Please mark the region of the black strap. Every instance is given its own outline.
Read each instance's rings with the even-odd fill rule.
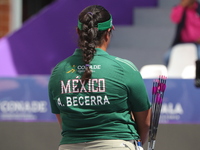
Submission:
[[[183,12],[183,14],[180,22],[176,27],[175,37],[172,43],[171,47],[172,47],[177,44],[181,43],[181,31],[184,26],[184,24],[186,16],[186,8]]]
[[[197,4],[198,2],[198,6],[196,10],[196,11],[198,14],[199,16],[200,14],[200,3],[198,1]]]

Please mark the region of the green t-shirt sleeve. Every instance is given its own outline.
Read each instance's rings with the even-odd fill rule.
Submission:
[[[124,79],[126,86],[127,84],[128,94],[128,101],[130,102],[131,106],[131,111],[138,112],[147,110],[151,107],[145,85],[140,73],[133,63],[127,60],[125,60],[124,67]]]
[[[56,79],[54,74],[55,72],[55,68],[50,77],[50,78],[48,86],[48,91],[49,97],[51,108],[51,112],[55,114],[60,114],[60,111],[57,106],[57,100],[55,96],[55,91],[54,86],[57,86],[55,84],[57,81],[57,77]]]

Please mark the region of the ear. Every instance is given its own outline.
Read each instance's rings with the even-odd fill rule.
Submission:
[[[107,31],[109,34],[111,31],[110,27]]]
[[[110,38],[111,32],[110,34],[111,30],[112,29],[108,29],[105,35],[105,41],[108,41]]]

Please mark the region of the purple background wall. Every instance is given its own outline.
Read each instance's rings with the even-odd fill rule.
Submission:
[[[22,28],[5,38],[5,41],[0,40],[0,57],[6,56],[5,53],[10,52],[11,56],[5,57],[3,61],[0,61],[4,65],[0,64],[0,76],[9,76],[29,74],[50,74],[52,68],[60,61],[73,53],[74,49],[78,46],[76,44],[77,38],[75,30],[77,23],[78,15],[82,9],[89,5],[93,5],[96,4],[104,6],[113,16],[113,23],[116,25],[129,25],[133,23],[133,7],[148,7],[157,5],[157,0],[108,0],[58,0],[53,3],[34,16],[25,23]],[[9,63],[11,57],[13,61],[12,65],[4,66]],[[3,42],[7,41],[7,46],[1,46]]]

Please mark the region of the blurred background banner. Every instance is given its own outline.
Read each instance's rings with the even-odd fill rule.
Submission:
[[[49,76],[21,76],[23,77],[11,78],[0,78],[0,121],[4,121],[35,122],[56,122],[55,115],[51,113],[50,109],[50,105],[48,95],[48,84]],[[194,79],[167,79],[167,86],[164,97],[160,119],[160,124],[200,124],[200,108],[199,110],[200,102],[200,94],[199,89],[194,86]],[[144,79],[148,94],[151,101],[151,90],[153,82],[153,79]]]
[[[50,106],[48,98],[48,81],[49,77],[47,76],[23,76],[25,77],[11,78],[0,78],[0,121],[5,121],[34,122],[49,122],[56,121],[55,115],[52,114],[50,110]]]
[[[194,84],[194,79],[167,79],[167,81],[166,86],[167,84],[166,90],[164,96],[163,102],[160,119],[160,123],[165,124],[200,124],[200,117],[199,112],[200,114],[200,109],[198,108],[200,105],[200,89],[195,87]],[[150,99],[151,101],[151,96],[152,80],[150,79],[145,79],[145,82]]]

